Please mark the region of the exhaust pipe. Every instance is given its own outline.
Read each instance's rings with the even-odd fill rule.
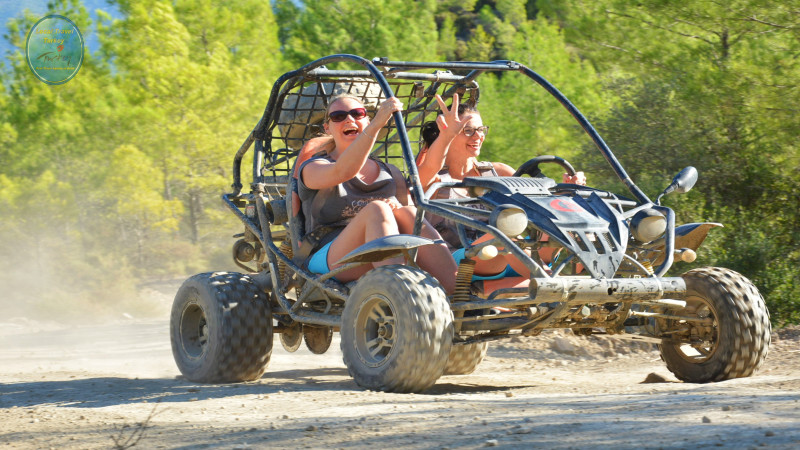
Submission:
[[[530,297],[538,303],[549,302],[567,302],[571,304],[604,303],[627,301],[650,301],[666,298],[679,300],[684,298],[686,290],[685,281],[680,277],[670,277],[662,278],[656,277],[642,278],[602,279],[558,277],[556,278],[532,278],[529,287]]]

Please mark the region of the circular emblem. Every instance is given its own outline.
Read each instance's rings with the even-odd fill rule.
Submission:
[[[84,52],[84,40],[77,26],[66,17],[58,15],[49,15],[39,20],[31,29],[26,40],[26,59],[30,69],[39,80],[48,84],[55,85],[64,84],[76,75],[82,64]]]
[[[568,198],[556,198],[550,202],[550,206],[555,209],[559,211],[568,212],[576,212],[581,211],[581,207],[576,203],[572,200]]]

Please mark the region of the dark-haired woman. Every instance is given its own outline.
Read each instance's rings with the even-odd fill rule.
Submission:
[[[498,162],[482,162],[478,160],[481,148],[490,127],[484,125],[480,114],[475,108],[466,104],[459,104],[458,94],[454,94],[451,108],[448,108],[440,96],[435,96],[443,113],[437,117],[434,130],[433,125],[426,124],[423,131],[423,145],[417,160],[418,169],[422,186],[426,189],[437,181],[459,181],[470,176],[512,176],[516,171],[506,164]],[[526,266],[512,256],[503,254],[488,260],[475,259],[475,279],[496,280],[494,288],[507,287],[502,280],[507,277],[518,276],[529,278],[529,272]],[[464,258],[464,249],[459,249],[460,245],[454,224],[439,218],[430,218],[431,222],[450,245],[457,263]],[[437,191],[436,198],[466,198],[467,194],[454,188]],[[586,181],[583,172],[577,172],[575,176],[563,175],[563,182],[585,185]],[[477,238],[474,242],[478,243],[493,239],[493,236],[487,234]]]

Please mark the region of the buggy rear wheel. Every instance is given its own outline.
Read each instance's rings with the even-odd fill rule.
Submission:
[[[675,339],[665,338],[659,347],[668,369],[679,379],[687,382],[700,383],[719,381],[752,375],[762,364],[767,355],[771,337],[771,326],[765,302],[755,286],[746,277],[729,269],[708,267],[689,271],[683,275],[687,287],[685,309],[673,311],[675,315],[697,317],[699,321],[659,320],[660,332],[671,332]]]
[[[171,312],[170,329],[173,356],[180,371],[187,379],[197,382],[236,382],[257,380],[264,373],[271,357],[273,338],[271,310],[266,297],[249,277],[238,273],[216,272],[195,275],[184,282],[176,295]]]
[[[444,291],[439,283],[428,274],[418,269],[400,265],[389,265],[376,268],[364,275],[357,283],[345,305],[340,336],[344,362],[356,383],[364,388],[392,392],[419,392],[431,387],[443,373],[451,349],[454,332],[452,314]]]
[[[481,342],[472,344],[456,345],[452,346],[444,372],[444,375],[466,375],[475,371],[478,365],[482,362],[486,355],[488,347],[488,342]]]

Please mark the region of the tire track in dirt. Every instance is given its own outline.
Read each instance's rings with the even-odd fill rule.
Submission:
[[[363,391],[349,378],[338,347],[338,335],[326,355],[313,355],[304,348],[290,355],[277,344],[267,373],[256,383],[201,385],[182,380],[172,358],[166,320],[125,322],[79,327],[40,324],[0,323],[0,444],[5,448],[108,448],[114,445],[112,437],[129,437],[152,414],[139,448],[332,448],[374,446],[420,448],[474,448],[493,446],[508,448],[583,448],[587,447],[650,448],[728,447],[733,448],[797,448],[800,444],[800,344],[798,328],[783,330],[773,336],[773,346],[763,369],[753,377],[700,385],[677,382],[649,346],[611,339],[583,338],[560,332],[491,343],[487,357],[472,375],[442,377],[431,390],[416,395]],[[641,383],[652,373],[666,382]]]

